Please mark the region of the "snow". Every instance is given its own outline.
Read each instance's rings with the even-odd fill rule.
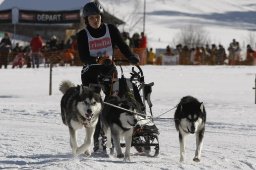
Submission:
[[[175,106],[183,96],[191,95],[204,102],[207,113],[207,120],[204,144],[202,152],[202,159],[199,164],[192,161],[195,149],[195,137],[191,135],[186,139],[186,158],[184,163],[179,163],[179,151],[178,134],[171,119],[156,119],[155,123],[160,132],[159,138],[160,148],[160,155],[154,158],[138,155],[135,149],[131,148],[131,162],[124,162],[114,156],[109,158],[97,157],[72,156],[69,141],[68,128],[62,123],[60,115],[60,101],[62,94],[57,90],[60,82],[67,79],[77,84],[81,84],[80,77],[81,67],[53,67],[53,94],[49,97],[49,68],[40,67],[39,69],[13,69],[1,70],[0,89],[0,130],[0,169],[77,169],[246,169],[251,170],[256,168],[256,142],[256,119],[253,88],[255,79],[255,66],[142,66],[146,82],[154,82],[152,97],[154,117],[156,117]],[[175,110],[171,110],[160,118],[172,118]],[[84,131],[80,130],[78,135],[80,145],[84,138]],[[124,66],[125,75],[127,76],[132,67]]]
[[[195,137],[190,135],[187,139],[186,158],[184,163],[179,163],[179,150],[178,135],[174,126],[173,120],[163,118],[173,118],[174,109],[154,121],[160,132],[159,138],[160,146],[160,155],[154,158],[138,155],[135,149],[131,149],[131,162],[126,163],[114,156],[108,158],[96,157],[72,156],[69,144],[69,136],[67,127],[62,124],[60,113],[60,101],[62,94],[57,90],[60,82],[67,79],[72,81],[76,84],[81,84],[80,75],[81,67],[53,67],[53,94],[49,97],[49,68],[40,67],[39,69],[11,69],[6,69],[0,69],[0,169],[72,169],[76,170],[83,169],[163,169],[233,169],[256,170],[256,164],[256,116],[255,93],[252,88],[255,84],[255,66],[142,66],[145,76],[146,82],[154,82],[152,97],[154,117],[158,116],[174,107],[183,96],[191,95],[197,98],[205,104],[207,115],[206,130],[201,163],[196,163],[192,161],[195,149]],[[222,43],[225,47],[235,38],[244,46],[247,42],[249,32],[255,33],[255,15],[256,5],[255,0],[226,0],[216,1],[194,0],[147,0],[146,33],[149,39],[149,46],[156,48],[165,48],[167,44],[171,45],[176,35],[182,27],[192,24],[200,25],[208,31],[214,44]],[[107,10],[127,22],[127,25],[119,27],[121,31],[142,32],[142,20],[134,27],[131,18],[142,17],[143,1],[117,0],[105,0],[101,2]],[[40,3],[40,6],[51,9],[54,3]],[[84,138],[84,134],[82,130],[78,133],[80,145]],[[7,0],[14,6],[20,4],[20,1]],[[131,66],[124,66],[125,75],[131,70]],[[62,3],[57,5],[59,9],[68,4]],[[76,1],[70,1],[74,4],[68,6],[73,9]],[[27,8],[34,3],[26,3]],[[133,16],[135,5],[137,10]],[[4,0],[0,0],[1,6]]]

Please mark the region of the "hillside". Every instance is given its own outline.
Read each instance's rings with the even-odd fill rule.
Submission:
[[[173,45],[173,40],[180,29],[190,25],[195,25],[203,28],[207,33],[208,31],[212,43],[221,43],[226,47],[234,37],[236,39],[244,46],[248,41],[249,33],[255,34],[256,29],[256,20],[254,16],[256,15],[256,2],[253,0],[235,0],[237,1],[229,0],[211,1],[197,0],[146,0],[146,30],[149,40],[149,45],[155,47],[164,47],[168,44]],[[104,0],[103,4],[106,9],[127,22],[128,24],[121,28],[126,31],[130,30],[132,32],[141,32],[143,25],[142,19],[143,13],[143,0],[130,1],[128,0]],[[139,23],[133,26],[135,22]]]
[[[211,40],[211,43],[222,44],[227,47],[233,38],[239,41],[243,48],[248,43],[250,35],[255,37],[256,27],[256,4],[255,0],[220,0],[216,1],[194,0],[146,0],[146,33],[149,39],[149,46],[155,48],[159,47],[164,49],[168,43],[170,45],[175,45],[173,42],[181,28],[191,25],[195,25],[205,30],[208,34]],[[106,10],[118,17],[124,20],[127,24],[119,27],[121,31],[129,31],[131,35],[135,32],[141,32],[143,29],[143,6],[144,0],[102,0],[101,2]],[[52,8],[60,9],[63,5],[68,6],[73,9],[76,4],[82,4],[80,0],[75,2],[71,1],[65,1],[65,3],[56,3],[61,0],[49,1],[43,1],[37,0],[40,5],[40,8],[47,9],[54,9]],[[15,0],[9,0],[7,1],[14,4],[9,6],[15,7],[16,3]],[[31,3],[27,3],[26,7],[30,8]],[[249,42],[254,46],[256,41]],[[0,4],[4,1],[0,0]]]

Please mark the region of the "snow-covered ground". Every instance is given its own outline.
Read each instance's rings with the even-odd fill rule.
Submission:
[[[60,113],[60,101],[62,94],[57,90],[61,81],[67,79],[79,85],[81,67],[53,67],[53,95],[49,96],[49,68],[29,69],[14,69],[0,70],[0,145],[0,169],[72,169],[76,170],[81,169],[168,169],[233,169],[256,170],[256,160],[256,106],[254,102],[254,93],[253,88],[255,80],[255,66],[149,66],[142,66],[146,82],[155,82],[152,95],[154,117],[156,117],[175,106],[184,95],[193,95],[205,103],[207,114],[207,123],[201,163],[192,162],[195,148],[195,137],[190,135],[187,139],[186,159],[184,163],[179,163],[179,149],[178,136],[172,119],[159,119],[154,122],[159,129],[160,155],[154,158],[138,155],[135,149],[131,149],[131,162],[126,163],[114,156],[109,158],[95,157],[72,157],[69,141],[68,128],[62,124]],[[160,118],[173,118],[174,110],[165,114]],[[82,129],[79,133],[79,143],[83,142],[84,134]],[[131,68],[127,65],[124,69],[126,76]]]
[[[252,89],[255,81],[256,67],[236,66],[143,66],[146,82],[155,82],[152,95],[153,109],[155,117],[174,107],[184,95],[193,95],[205,103],[207,114],[207,121],[204,145],[202,155],[202,160],[199,164],[192,161],[195,148],[195,137],[191,136],[187,138],[186,160],[183,164],[179,162],[179,150],[178,135],[171,119],[159,119],[154,122],[160,130],[159,140],[160,144],[160,153],[158,157],[152,158],[138,155],[135,149],[131,150],[131,162],[125,163],[120,159],[115,158],[87,157],[80,156],[76,158],[72,156],[69,144],[69,136],[67,127],[62,124],[60,113],[60,104],[61,94],[58,90],[59,83],[66,78],[77,84],[81,84],[80,75],[81,67],[54,67],[53,72],[53,95],[49,97],[49,68],[29,69],[12,69],[0,69],[0,169],[73,169],[163,169],[235,169],[256,170],[256,107],[254,103],[255,93]],[[196,24],[206,29],[209,33],[213,43],[221,43],[226,47],[235,37],[243,46],[247,44],[249,33],[255,33],[256,22],[255,17],[256,4],[254,0],[226,0],[216,1],[194,0],[147,0],[146,33],[149,39],[149,47],[158,48],[165,48],[167,44],[172,45],[173,40],[180,29],[187,25]],[[143,1],[117,0],[105,0],[101,2],[107,10],[128,23],[125,27],[121,26],[120,30],[142,32],[142,19],[133,27],[134,21],[142,16],[143,6]],[[173,117],[173,110],[160,117],[169,118]],[[83,141],[83,131],[79,131],[79,143]],[[129,72],[130,67],[124,67],[125,73]],[[43,5],[49,6],[49,2]],[[141,15],[136,17],[137,13]]]

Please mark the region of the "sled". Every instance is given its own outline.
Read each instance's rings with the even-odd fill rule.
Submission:
[[[126,88],[120,84],[125,81],[130,91],[134,96],[138,105],[140,106],[140,111],[138,115],[138,122],[134,128],[133,137],[131,146],[132,146],[141,154],[146,155],[150,157],[154,157],[158,156],[159,152],[159,141],[158,139],[159,131],[154,123],[153,118],[152,107],[153,105],[150,99],[151,94],[152,90],[153,82],[149,83],[148,84],[144,82],[144,77],[143,72],[140,66],[136,66],[132,67],[132,71],[130,73],[130,77],[125,79],[122,68],[120,65],[121,73],[121,78],[114,78],[112,75],[112,78],[105,75],[102,81],[106,85],[107,84],[111,84],[111,87],[106,87],[111,90],[111,95],[116,95]],[[121,146],[123,147],[126,145],[122,142]],[[149,110],[149,114],[148,111],[146,111]]]

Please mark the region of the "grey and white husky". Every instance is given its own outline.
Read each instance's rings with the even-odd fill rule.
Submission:
[[[70,144],[72,151],[75,156],[83,153],[90,154],[89,150],[92,143],[96,125],[98,121],[100,113],[102,109],[102,101],[100,95],[96,93],[91,89],[87,87],[83,86],[75,86],[72,82],[68,81],[63,81],[60,85],[59,90],[64,94],[61,100],[61,114],[63,123],[68,126],[69,130],[70,138]],[[86,133],[84,143],[79,147],[78,147],[76,134],[76,130],[83,128],[84,126]]]
[[[133,129],[137,122],[137,116],[133,113],[114,107],[106,105],[104,105],[104,108],[102,112],[102,117],[103,129],[106,136],[107,134],[107,146],[108,148],[112,148],[111,138],[112,136],[114,146],[116,150],[118,159],[119,158],[124,158],[124,161],[130,161],[130,151],[132,139]],[[133,111],[136,107],[136,105],[132,102],[128,100],[122,100],[121,101],[119,97],[113,97],[113,96],[107,101],[110,103],[117,106]],[[120,141],[123,137],[125,141],[125,154],[123,154],[121,149],[120,142]]]
[[[191,96],[184,96],[179,103],[175,112],[174,119],[176,128],[179,133],[180,153],[180,161],[183,162],[185,157],[185,137],[189,134],[195,134],[196,136],[196,147],[195,156],[193,160],[196,162],[199,162],[201,158],[201,152],[202,148],[205,129],[206,115],[205,107],[204,106],[202,102],[200,102],[195,98]]]

